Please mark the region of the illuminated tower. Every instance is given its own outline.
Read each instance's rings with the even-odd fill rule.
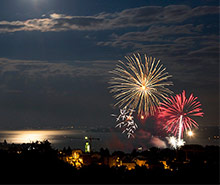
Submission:
[[[86,153],[90,153],[90,147],[91,149],[89,141],[86,141],[85,146],[85,151]],[[86,140],[88,140],[88,137],[85,137]]]
[[[85,152],[91,152],[92,150],[92,140],[101,140],[99,138],[87,137],[86,135],[85,140],[87,140],[85,146]]]
[[[85,152],[88,152],[89,154],[90,150],[90,145],[88,141],[87,141],[85,145]]]

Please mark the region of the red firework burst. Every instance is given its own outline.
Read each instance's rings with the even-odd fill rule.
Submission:
[[[198,116],[203,117],[203,113],[201,108],[201,104],[198,100],[197,102],[197,97],[194,97],[192,93],[188,99],[186,97],[185,91],[183,91],[182,94],[176,95],[175,97],[167,98],[168,99],[159,105],[161,105],[159,109],[160,111],[159,117],[163,118],[164,121],[165,119],[165,124],[164,129],[168,130],[167,131],[167,132],[171,132],[176,136],[178,132],[180,134],[178,135],[183,135],[184,130],[188,131],[187,130],[192,128],[193,127],[198,127],[198,125],[196,121],[189,117],[194,116]]]

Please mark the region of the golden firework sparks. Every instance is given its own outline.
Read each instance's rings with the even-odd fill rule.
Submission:
[[[130,106],[133,109],[137,109],[138,114],[144,115],[146,116],[150,114],[153,115],[159,106],[159,102],[167,97],[172,91],[167,88],[166,86],[172,85],[172,82],[167,80],[172,76],[165,72],[166,68],[163,68],[163,64],[160,64],[160,60],[156,61],[156,59],[151,57],[144,56],[144,61],[143,63],[140,54],[134,55],[132,56],[125,56],[127,63],[120,61],[119,62],[114,70],[109,72],[114,75],[111,79],[109,83],[111,84],[110,88],[110,92],[115,94],[114,97],[117,101],[115,106],[124,107]]]

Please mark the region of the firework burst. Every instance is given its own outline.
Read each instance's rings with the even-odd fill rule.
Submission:
[[[164,119],[165,119],[165,124],[164,129],[168,130],[166,131],[173,133],[176,137],[178,133],[178,140],[180,141],[183,136],[183,132],[189,130],[193,127],[198,127],[198,123],[190,117],[193,116],[198,116],[202,117],[204,113],[203,113],[201,108],[201,104],[198,100],[197,102],[197,97],[194,97],[192,93],[188,99],[186,97],[185,91],[183,91],[182,94],[176,95],[175,97],[167,98],[167,100],[162,103],[161,102],[160,111],[160,115],[158,115]]]
[[[109,83],[111,84],[110,88],[110,92],[115,94],[114,97],[117,101],[115,106],[124,107],[130,106],[133,109],[137,109],[138,114],[141,115],[148,116],[149,114],[153,115],[158,108],[160,101],[164,99],[172,92],[166,86],[172,85],[172,82],[168,81],[168,78],[172,76],[165,72],[166,68],[163,68],[163,65],[160,64],[160,60],[157,62],[155,58],[144,56],[144,61],[143,63],[140,54],[135,55],[134,53],[133,57],[126,56],[127,63],[120,61],[114,70],[110,72],[115,76],[111,78]]]
[[[128,110],[127,107],[122,108],[124,109],[120,109],[120,114],[118,116],[114,114],[111,115],[117,117],[116,119],[116,123],[117,123],[115,127],[118,127],[123,129],[122,133],[127,133],[127,137],[130,138],[131,136],[134,137],[134,133],[135,131],[138,127],[136,123],[135,124],[133,114],[134,110],[129,108]]]
[[[170,136],[172,137],[167,137],[168,142],[171,146],[171,147],[175,149],[179,148],[185,144],[185,141],[182,139],[178,139],[174,136]]]

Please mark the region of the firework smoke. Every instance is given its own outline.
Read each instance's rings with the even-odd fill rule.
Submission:
[[[158,137],[153,136],[150,141],[150,143],[159,148],[166,148],[167,147],[165,142]]]

